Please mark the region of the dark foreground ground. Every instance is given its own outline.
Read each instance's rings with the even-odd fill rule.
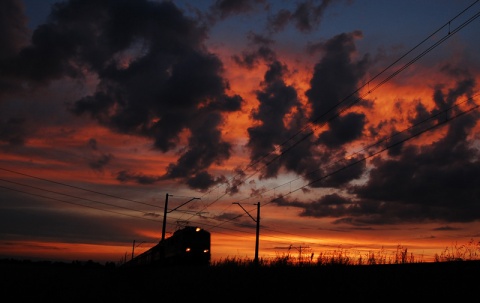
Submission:
[[[3,302],[255,302],[319,302],[324,301],[351,302],[438,302],[468,300],[478,301],[480,286],[480,261],[474,261],[407,264],[396,265],[344,266],[294,267],[285,266],[279,267],[218,266],[200,267],[175,267],[151,269],[128,269],[116,267],[43,262],[5,261],[0,262],[0,288]]]

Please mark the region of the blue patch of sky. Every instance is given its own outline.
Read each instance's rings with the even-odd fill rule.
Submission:
[[[40,25],[45,23],[54,3],[61,2],[58,0],[23,0],[25,7],[25,13],[28,19],[28,27],[33,30]]]

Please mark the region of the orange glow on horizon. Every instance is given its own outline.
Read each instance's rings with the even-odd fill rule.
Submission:
[[[76,260],[83,261],[91,260],[93,261],[102,263],[107,262],[116,262],[121,260],[127,252],[130,258],[131,248],[113,244],[97,244],[75,243],[40,241],[10,241],[7,243],[0,243],[1,255],[6,256],[21,256],[26,259],[37,260],[55,260],[68,262]]]
[[[338,238],[332,237],[323,237],[315,242],[310,237],[289,237],[282,240],[283,244],[278,245],[278,240],[260,232],[259,258],[272,261],[282,256],[289,255],[293,258],[298,258],[299,249],[304,248],[303,253],[314,254],[314,258],[330,256],[341,254],[355,260],[359,258],[365,259],[370,255],[381,256],[392,261],[398,251],[407,251],[409,255],[414,257],[417,262],[434,262],[435,256],[447,252],[452,256],[471,245],[470,249],[475,249],[469,238],[453,241],[447,238],[443,239],[419,239],[400,242],[395,236],[389,239],[381,236],[382,242],[378,241],[380,235],[373,235],[367,238],[359,238],[355,236]],[[136,246],[133,250],[133,243],[122,244],[118,243],[91,244],[85,243],[74,243],[43,241],[5,241],[0,243],[0,256],[6,258],[12,257],[36,260],[46,260],[70,262],[76,260],[84,261],[91,260],[101,263],[108,262],[121,262],[131,258],[132,250],[136,256],[145,251],[157,243],[151,243],[135,242]],[[212,231],[211,245],[212,261],[217,262],[228,259],[247,260],[253,260],[255,249],[255,233],[253,229],[251,234],[245,233],[235,235]],[[271,242],[272,238],[275,243]]]

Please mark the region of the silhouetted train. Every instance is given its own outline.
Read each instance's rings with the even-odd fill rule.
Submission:
[[[172,236],[158,243],[158,244],[127,262],[124,264],[127,266],[157,265],[209,265],[211,257],[210,246],[210,232],[198,227],[190,226],[185,226],[185,227],[174,232]]]

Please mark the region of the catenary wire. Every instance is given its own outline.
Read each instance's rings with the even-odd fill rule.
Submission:
[[[411,53],[446,27],[450,26],[451,22],[459,17],[476,4],[480,0],[477,0],[462,11],[407,52],[377,74],[364,84],[344,98],[321,115],[315,118],[296,133],[280,144],[272,151],[266,154],[259,159],[251,162],[246,167],[245,171],[255,166],[271,155],[275,155],[272,159],[264,163],[263,167],[257,169],[245,178],[240,178],[244,182],[258,173],[262,169],[268,166],[278,159],[287,152],[314,134],[312,130],[288,147],[277,154],[275,154],[277,150],[308,129],[313,123],[318,121],[334,110],[360,91],[361,89],[365,87]],[[439,41],[398,70],[393,73],[383,80],[367,93],[339,111],[335,115],[319,125],[318,125],[313,128],[317,128],[332,120],[361,100],[366,95],[371,93],[393,78],[401,72],[447,39],[470,23],[478,17],[480,13],[476,13],[473,17],[471,17],[466,21],[452,31],[450,29],[448,34]],[[237,174],[232,179],[238,176],[242,176],[241,174]]]
[[[477,13],[464,22],[460,25],[456,27],[452,32],[450,29],[446,36],[445,36],[421,53],[383,80],[365,94],[358,98],[352,103],[340,110],[332,117],[327,120],[320,125],[321,126],[330,121],[338,117],[342,113],[361,100],[367,95],[371,93],[392,79],[404,70],[431,51],[480,16],[480,12]],[[480,0],[478,0],[472,4],[447,22],[446,24],[442,26],[413,48],[375,76],[366,83],[369,83],[374,79],[378,77],[422,44],[427,41],[441,30],[450,24],[454,20],[464,13]],[[287,152],[315,133],[312,129],[311,131],[302,137],[297,141],[270,160],[261,168],[256,170],[245,178],[242,178],[242,182],[244,182],[258,173],[262,169],[273,163]],[[354,92],[350,94],[339,103],[314,120],[317,121],[336,108],[342,103],[357,93],[365,84]],[[209,207],[228,194],[227,192],[226,192],[203,208],[202,211]],[[273,153],[272,151],[269,155]]]
[[[101,195],[107,196],[113,198],[131,202],[145,205],[153,207],[162,208],[163,210],[163,207],[156,205],[134,200],[129,199],[109,194],[104,193],[97,191],[92,190],[81,187],[52,180],[35,176],[28,174],[0,167],[0,171],[1,170],[25,176],[43,181],[49,182],[55,184],[64,186],[89,192]]]
[[[29,177],[32,177],[46,181],[47,181],[59,184],[66,186],[70,186],[70,187],[84,190],[99,194],[100,194],[112,197],[119,199],[126,200],[131,202],[143,204],[155,207],[159,207],[158,205],[154,205],[137,201],[132,200],[114,196],[112,195],[102,193],[86,189],[74,186],[69,185],[62,183],[49,180],[32,176]],[[395,73],[391,75],[390,76],[390,77],[385,79],[383,83],[381,81],[381,85],[382,84],[388,81],[402,71],[403,69],[401,70],[399,70]],[[435,47],[437,46],[435,44],[435,46],[427,51],[423,52],[421,56],[422,56],[428,52]],[[475,18],[479,17],[478,16],[478,12],[476,16],[475,14]],[[378,88],[378,84],[377,86],[373,88],[375,89]],[[457,31],[461,29],[462,28],[457,28]],[[374,78],[369,81],[369,82],[377,77],[375,76]],[[409,66],[405,66],[404,70],[406,68]],[[421,57],[417,57],[417,61],[419,58]],[[5,170],[7,169],[0,168],[1,169]],[[414,61],[410,63],[413,64],[414,62]],[[456,32],[455,30],[452,34]],[[312,184],[311,182],[309,185]],[[13,172],[15,171],[10,171]],[[71,203],[74,204],[76,203]],[[437,124],[436,126],[438,126]],[[267,163],[269,163],[268,161]],[[9,171],[8,169],[7,171]],[[16,171],[15,173],[17,173]],[[57,200],[56,198],[55,200]],[[69,203],[68,201],[67,203]],[[86,207],[88,207],[87,205]],[[465,25],[466,27],[466,24]],[[382,72],[383,74],[383,71]]]

